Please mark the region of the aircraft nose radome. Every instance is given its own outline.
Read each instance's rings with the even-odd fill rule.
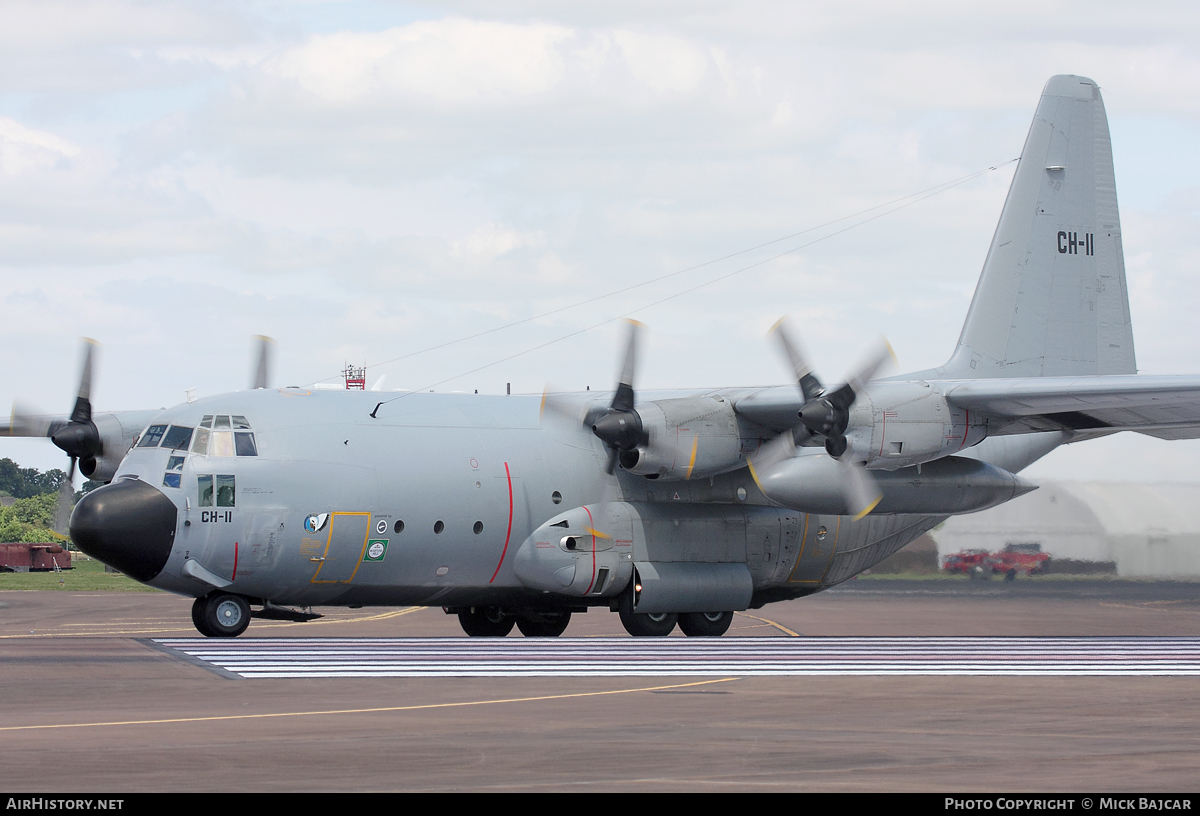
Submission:
[[[175,505],[161,492],[145,482],[130,479],[117,482],[95,490],[82,498],[75,508],[70,521],[70,536],[77,547],[85,553],[142,582],[150,581],[161,572],[170,554],[176,530],[177,512]]]

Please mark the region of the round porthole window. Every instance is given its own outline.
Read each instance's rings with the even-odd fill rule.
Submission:
[[[478,535],[483,532],[484,526],[482,521],[476,521],[473,527],[474,534]]]
[[[435,534],[439,534],[443,532],[444,528],[444,524],[443,521],[439,520],[435,522],[434,527],[433,527]]]
[[[404,522],[401,520],[397,520],[393,527],[395,533],[397,534],[401,533],[404,529]]]
[[[558,491],[554,491],[551,496],[553,504],[560,504],[562,501],[562,494]]]

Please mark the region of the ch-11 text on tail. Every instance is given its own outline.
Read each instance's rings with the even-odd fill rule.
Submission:
[[[634,635],[723,635],[734,612],[816,592],[859,574],[952,514],[981,510],[1033,489],[1015,473],[1060,445],[1128,429],[1172,440],[1200,436],[1200,377],[1138,377],[1136,372],[1107,120],[1098,88],[1090,79],[1058,75],[1046,84],[956,349],[943,367],[880,380],[881,350],[838,385],[823,385],[795,339],[781,325],[774,334],[793,368],[794,386],[641,396],[634,391],[637,328],[631,325],[616,393],[510,397],[417,393],[383,403],[376,392],[264,388],[198,400],[163,411],[93,415],[89,401],[90,362],[72,416],[42,421],[16,418],[13,433],[51,436],[92,477],[112,482],[88,494],[74,510],[70,534],[81,549],[152,586],[196,598],[192,618],[206,636],[237,636],[253,616],[303,618],[298,606],[440,605],[456,613],[470,635],[559,635],[574,612],[613,609]]]

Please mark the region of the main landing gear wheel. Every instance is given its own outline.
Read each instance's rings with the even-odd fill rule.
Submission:
[[[731,611],[722,612],[686,613],[679,616],[679,627],[686,636],[693,637],[719,637],[726,633],[732,622],[734,613]]]
[[[558,613],[537,613],[535,617],[527,618],[519,618],[515,624],[524,637],[557,637],[563,634],[571,619],[571,611]]]
[[[495,607],[474,607],[458,613],[460,624],[467,635],[471,637],[506,637],[511,631],[515,622],[513,618],[507,616],[499,609]]]
[[[645,614],[632,612],[623,605],[619,612],[620,619],[627,632],[634,637],[665,637],[671,634],[679,619],[679,615],[672,613]]]
[[[249,603],[241,596],[225,593],[217,593],[195,600],[192,610],[192,619],[199,632],[207,637],[236,637],[244,632],[248,626],[251,618]]]

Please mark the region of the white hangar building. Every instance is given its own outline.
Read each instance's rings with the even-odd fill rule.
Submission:
[[[1139,484],[1104,482],[1044,482],[1039,489],[1000,506],[981,512],[951,518],[931,533],[937,543],[939,558],[973,547],[998,553],[1006,544],[1037,543],[1052,558],[1115,562],[1120,577],[1200,577],[1200,484]]]

